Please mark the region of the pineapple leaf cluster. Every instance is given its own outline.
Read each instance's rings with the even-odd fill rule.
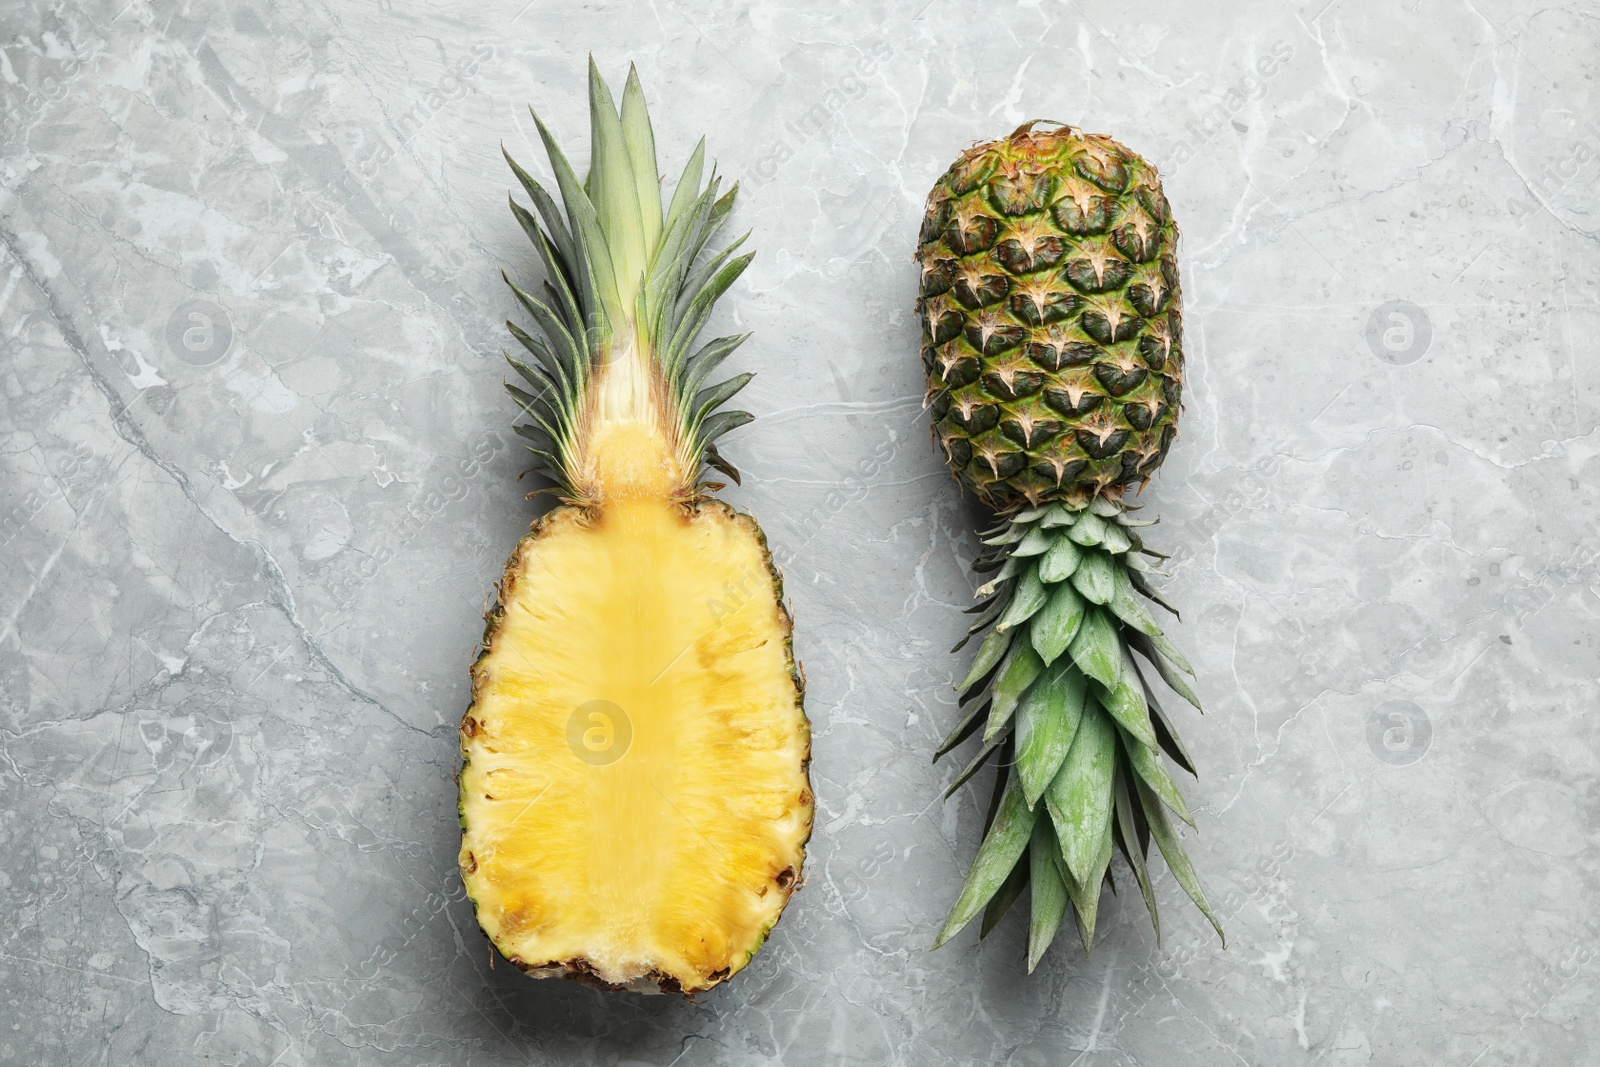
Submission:
[[[1028,969],[1032,971],[1071,907],[1086,952],[1092,944],[1102,883],[1111,883],[1112,850],[1121,851],[1134,875],[1159,938],[1159,918],[1146,861],[1152,838],[1181,886],[1222,935],[1171,817],[1193,826],[1194,820],[1161,757],[1194,774],[1194,765],[1146,675],[1149,670],[1198,709],[1199,701],[1185,677],[1194,670],[1165,636],[1144,601],[1165,605],[1145,580],[1162,555],[1147,547],[1137,531],[1151,523],[1135,518],[1121,502],[1098,497],[1082,510],[1054,504],[1021,512],[991,531],[974,569],[992,576],[979,591],[978,617],[961,643],[991,626],[960,689],[966,714],[937,750],[936,760],[977,734],[982,746],[950,786],[947,797],[998,753],[1002,758],[984,840],[935,946],[945,943],[982,911],[985,935],[1031,885]]]
[[[592,159],[582,181],[543,121],[533,113],[560,195],[560,203],[506,152],[507,161],[538,215],[511,199],[511,212],[536,249],[545,274],[542,300],[506,278],[517,300],[537,325],[539,337],[508,321],[508,329],[533,360],[507,359],[530,388],[507,385],[530,421],[518,427],[546,473],[568,499],[583,501],[590,495],[580,476],[580,455],[598,378],[613,364],[641,354],[654,375],[651,387],[685,476],[696,482],[703,464],[738,480],[738,472],[716,451],[717,438],[754,418],[749,412],[720,410],[753,376],[746,373],[708,386],[708,377],[749,335],[723,336],[693,348],[717,300],[749,265],[754,253],[735,255],[748,233],[711,255],[701,256],[732,210],[737,183],[723,193],[716,173],[706,174],[704,138],[696,145],[664,209],[654,137],[636,70],[630,69],[619,108],[591,58],[589,71]]]

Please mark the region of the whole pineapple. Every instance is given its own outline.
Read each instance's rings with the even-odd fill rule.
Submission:
[[[729,247],[701,255],[731,210],[734,194],[704,175],[704,141],[694,150],[664,210],[654,139],[638,78],[631,70],[619,109],[591,61],[589,83],[593,158],[582,181],[536,114],[562,203],[507,157],[538,214],[510,205],[544,267],[543,299],[510,285],[540,336],[507,323],[529,358],[510,361],[528,388],[510,387],[529,422],[518,427],[561,500],[519,543],[507,564],[472,675],[472,703],[460,726],[460,868],[482,928],[505,958],[532,975],[572,977],[609,988],[692,993],[717,985],[747,965],[798,886],[812,823],[808,727],[780,578],[756,520],[713,498],[705,467],[738,477],[714,442],[753,418],[747,412],[719,410],[752,377],[748,373],[708,385],[708,376],[748,335],[692,344],[714,305],[752,258]]]
[[[1161,555],[1145,547],[1123,494],[1159,467],[1176,433],[1183,369],[1175,226],[1154,167],[1112,139],[1062,126],[1038,132],[1030,121],[1004,139],[975,145],[943,175],[930,194],[919,241],[920,315],[934,437],[955,475],[999,515],[974,569],[989,575],[969,636],[992,626],[960,688],[967,713],[937,751],[936,759],[981,731],[981,749],[950,787],[951,793],[997,754],[1000,768],[983,843],[935,947],[945,943],[983,910],[985,935],[1028,886],[1032,904],[1027,969],[1032,970],[1071,907],[1085,951],[1091,948],[1099,897],[1114,847],[1126,857],[1160,936],[1145,857],[1153,837],[1177,880],[1222,935],[1167,812],[1194,824],[1161,756],[1195,772],[1147,677],[1151,669],[1197,709],[1189,664],[1162,634],[1144,601],[1163,604],[1144,579]]]

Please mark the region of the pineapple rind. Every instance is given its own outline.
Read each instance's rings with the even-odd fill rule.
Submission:
[[[1112,139],[1066,127],[1037,132],[1030,121],[1006,138],[974,145],[936,183],[928,199],[917,255],[922,277],[917,300],[934,438],[957,477],[1002,514],[1058,499],[1080,507],[1090,499],[1145,481],[1163,460],[1176,433],[1183,367],[1176,227],[1154,166]]]

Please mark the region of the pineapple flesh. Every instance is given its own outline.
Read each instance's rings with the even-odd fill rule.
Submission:
[[[921,280],[918,301],[934,439],[955,476],[997,514],[973,568],[985,576],[969,637],[988,631],[959,690],[964,715],[936,752],[936,760],[976,736],[980,748],[954,780],[947,797],[992,759],[999,765],[984,838],[935,947],[944,944],[982,912],[985,935],[1028,888],[1030,913],[1027,967],[1032,971],[1070,912],[1086,953],[1092,946],[1102,884],[1110,884],[1113,851],[1126,859],[1159,935],[1160,927],[1147,859],[1152,838],[1181,886],[1222,935],[1172,819],[1195,825],[1165,761],[1194,773],[1194,767],[1156,693],[1155,679],[1199,709],[1188,662],[1163,634],[1147,604],[1165,606],[1146,579],[1163,556],[1146,546],[1125,491],[1148,480],[1175,439],[1183,370],[1175,226],[1155,168],[1117,141],[1064,126],[1039,131],[1031,121],[1003,139],[974,145],[939,179],[929,197],[918,246]]]
[[[562,503],[533,524],[508,561],[472,677],[472,703],[461,724],[461,873],[485,934],[506,958],[532,976],[566,976],[614,989],[692,993],[716,986],[748,964],[799,884],[812,822],[807,721],[780,578],[756,520],[713,498],[705,467],[738,477],[714,441],[752,416],[720,409],[750,375],[707,386],[707,375],[745,338],[721,337],[691,351],[694,334],[751,257],[701,253],[732,207],[714,175],[702,184],[704,143],[697,147],[663,210],[654,142],[636,74],[630,71],[620,110],[590,61],[592,161],[582,183],[540,121],[564,210],[525,169],[510,163],[539,216],[513,202],[512,210],[538,252],[547,277],[544,300],[511,286],[543,336],[507,324],[532,359],[511,361],[528,388],[510,387],[530,421],[519,427]]]

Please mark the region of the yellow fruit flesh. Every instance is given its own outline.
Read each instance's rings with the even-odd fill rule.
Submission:
[[[474,674],[474,704],[462,726],[463,874],[483,927],[504,954],[538,974],[576,968],[617,986],[704,989],[742,968],[777,918],[798,878],[813,815],[806,772],[810,735],[791,670],[787,624],[754,522],[714,502],[688,509],[669,502],[661,491],[669,466],[636,423],[599,428],[591,442],[611,485],[630,487],[592,512],[560,508],[518,546],[502,586],[503,615]]]

